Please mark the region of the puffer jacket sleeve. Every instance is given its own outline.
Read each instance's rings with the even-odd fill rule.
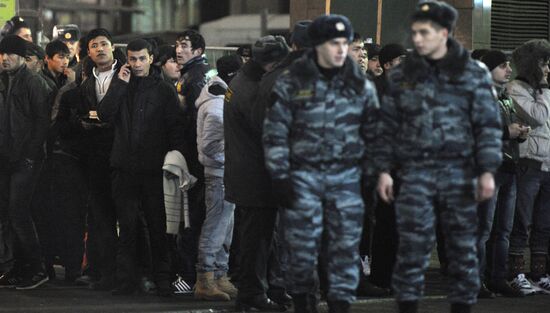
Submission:
[[[487,70],[483,70],[479,75],[478,80],[473,92],[473,101],[470,113],[470,118],[472,126],[472,132],[475,142],[475,161],[477,174],[481,174],[487,172],[495,173],[502,161],[502,134],[500,112],[499,106],[492,85],[492,79],[490,74]]]
[[[514,81],[507,85],[507,90],[514,103],[517,110],[518,117],[530,126],[534,128],[544,125],[550,117],[550,89],[546,88],[539,91],[534,91],[530,88],[525,88],[524,84],[517,81]]]
[[[28,86],[29,90],[29,99],[32,110],[32,113],[34,117],[34,125],[29,144],[29,155],[23,156],[32,159],[38,159],[43,152],[43,145],[46,139],[50,123],[51,106],[50,105],[53,95],[53,91],[48,87],[44,80],[37,76],[31,76]]]
[[[390,173],[392,169],[396,166],[395,153],[394,149],[397,143],[396,136],[400,132],[401,118],[401,114],[398,106],[399,96],[398,90],[395,83],[390,80],[386,91],[382,96],[382,102],[380,108],[377,112],[376,132],[377,136],[371,149],[372,157],[376,173]]]
[[[290,158],[289,137],[291,124],[293,119],[288,91],[288,76],[279,78],[274,87],[273,91],[275,95],[274,102],[266,112],[263,129],[263,134],[262,138],[263,142],[266,167],[270,174],[272,179],[277,180],[289,179],[290,175]]]
[[[216,164],[213,164],[218,168],[222,168],[224,164],[224,139],[223,116],[223,98],[217,98],[203,105],[208,105],[205,114],[203,128],[201,134],[201,139],[199,142],[199,151]]]

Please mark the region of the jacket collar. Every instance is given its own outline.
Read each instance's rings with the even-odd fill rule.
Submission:
[[[201,64],[206,64],[207,62],[205,56],[201,55],[202,56],[197,56],[192,58],[185,63],[182,68],[181,73],[184,74],[187,72],[196,65]]]
[[[448,51],[444,58],[439,61],[436,66],[442,76],[450,80],[459,80],[466,67],[470,57],[466,49],[463,48],[457,41],[450,37],[447,42]],[[413,82],[427,79],[434,69],[427,61],[425,57],[420,56],[415,50],[410,56],[405,59],[403,66],[403,72],[406,80]]]
[[[315,62],[316,54],[314,50],[310,49],[299,58],[293,62],[289,69],[291,74],[305,83],[311,83],[321,78],[321,75]],[[347,57],[344,64],[337,75],[332,79],[338,79],[344,82],[344,86],[350,87],[355,90],[356,93],[361,94],[364,92],[365,80],[366,78],[360,69],[350,57]]]
[[[259,63],[252,59],[251,58],[248,62],[243,65],[242,69],[241,69],[246,76],[251,78],[254,81],[259,81],[265,73],[265,71],[261,65]]]

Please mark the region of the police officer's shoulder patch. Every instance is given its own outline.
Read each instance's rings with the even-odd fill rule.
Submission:
[[[225,99],[224,97],[225,102],[230,102],[233,94],[233,91],[229,88],[227,88],[227,90],[225,94]]]

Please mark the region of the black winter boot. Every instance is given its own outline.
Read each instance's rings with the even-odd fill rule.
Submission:
[[[294,312],[297,313],[318,313],[317,308],[317,300],[315,296],[316,295],[304,294],[293,294],[292,299],[294,307]]]
[[[328,300],[327,303],[328,303],[329,313],[346,313],[350,312],[350,303],[346,301],[334,301]]]
[[[457,303],[452,303],[451,306],[451,313],[471,313],[471,305],[467,304]]]
[[[399,313],[417,313],[418,309],[418,302],[416,301],[400,301],[402,302],[398,302],[398,305]]]

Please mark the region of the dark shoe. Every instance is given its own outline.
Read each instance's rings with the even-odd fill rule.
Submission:
[[[18,290],[27,290],[34,289],[43,284],[47,282],[49,279],[48,275],[43,271],[40,271],[27,278],[23,278],[16,286],[17,291]]]
[[[22,280],[18,273],[14,270],[10,270],[1,276],[0,277],[0,288],[15,288],[17,284],[19,284]]]
[[[318,313],[317,306],[317,299],[315,295],[307,294],[293,294],[292,297],[292,301],[294,305],[294,312],[298,313]]]
[[[451,305],[451,313],[471,313],[471,305],[468,304],[454,303],[452,304]]]
[[[500,280],[499,280],[491,282],[488,286],[491,291],[497,294],[500,294],[505,297],[524,297],[525,295],[520,291],[510,286],[508,282],[504,279]]]
[[[418,302],[416,301],[401,301],[403,302],[398,302],[399,313],[417,313],[418,311]]]
[[[391,295],[391,293],[389,289],[379,287],[371,283],[368,280],[365,279],[361,280],[359,285],[357,289],[357,294],[358,296],[367,297],[387,297]]]
[[[280,305],[283,305],[289,307],[293,304],[292,298],[286,291],[282,290],[278,290],[275,292],[269,292],[268,290],[267,294],[268,298],[272,300],[274,302]]]
[[[488,289],[485,284],[486,283],[482,283],[479,290],[477,298],[480,299],[491,299],[495,298],[495,294]]]
[[[350,303],[346,301],[333,301],[329,300],[328,303],[329,313],[346,313],[350,312]]]
[[[111,292],[112,295],[115,296],[120,296],[131,295],[135,293],[136,291],[136,286],[132,284],[126,283],[124,283],[114,288]]]
[[[236,312],[248,312],[253,311],[266,312],[275,311],[280,312],[284,312],[288,309],[286,307],[276,303],[266,297],[262,299],[249,299],[245,300],[237,299],[236,302]]]
[[[90,290],[101,291],[107,291],[111,290],[115,287],[114,280],[112,277],[102,277],[99,281],[93,282],[88,285]]]

